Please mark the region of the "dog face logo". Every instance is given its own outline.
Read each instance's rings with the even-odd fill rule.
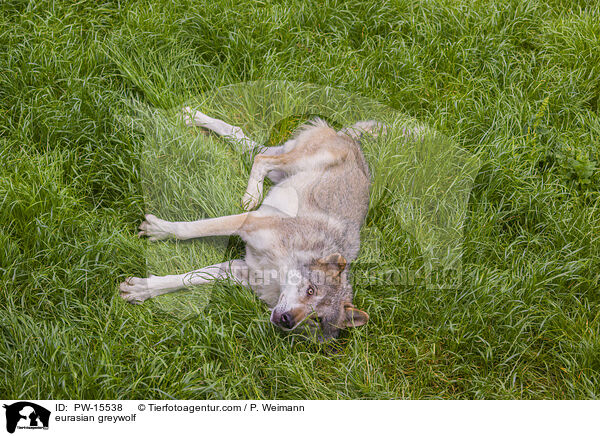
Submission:
[[[28,402],[18,402],[11,405],[6,405],[2,406],[6,409],[6,428],[9,433],[14,433],[16,428],[23,429],[48,429],[50,415],[50,411],[34,403]]]
[[[288,278],[287,282],[291,284],[297,285],[301,282],[302,278],[302,275],[299,270],[292,270],[288,271]]]

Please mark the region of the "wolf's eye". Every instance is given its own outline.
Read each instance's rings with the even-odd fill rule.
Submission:
[[[315,288],[311,285],[310,285],[307,290],[307,294],[311,296],[315,294]]]

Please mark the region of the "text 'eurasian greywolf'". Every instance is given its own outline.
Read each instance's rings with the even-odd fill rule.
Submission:
[[[187,239],[210,236],[239,235],[246,244],[246,258],[224,262],[184,274],[143,278],[131,277],[120,285],[121,297],[130,302],[140,303],[149,298],[221,279],[232,279],[252,289],[272,309],[270,320],[284,330],[292,330],[301,324],[320,341],[335,338],[343,328],[364,325],[368,320],[368,314],[352,305],[353,294],[347,273],[347,265],[357,257],[360,243],[360,229],[368,209],[370,177],[367,165],[359,144],[360,136],[367,132],[376,136],[385,127],[374,121],[361,122],[337,132],[322,120],[316,119],[302,126],[292,139],[277,147],[264,147],[247,138],[241,129],[186,107],[182,113],[187,124],[207,128],[249,151],[261,151],[255,158],[242,204],[246,212],[236,215],[185,222],[169,222],[148,214],[140,227],[139,236],[148,236],[151,241],[168,238]],[[266,176],[274,183],[258,209],[253,212],[263,195],[263,183]]]

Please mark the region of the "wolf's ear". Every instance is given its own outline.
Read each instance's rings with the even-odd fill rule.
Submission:
[[[334,253],[323,258],[316,260],[317,267],[330,273],[333,277],[337,277],[343,272],[346,267],[347,263],[346,259],[339,253]]]
[[[369,315],[365,312],[356,308],[351,304],[346,304],[344,307],[345,316],[344,321],[344,327],[347,328],[354,327],[358,327],[366,324],[369,319]]]

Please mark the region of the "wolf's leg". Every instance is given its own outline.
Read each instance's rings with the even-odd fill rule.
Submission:
[[[230,125],[221,120],[215,119],[208,116],[199,111],[196,111],[189,107],[185,107],[182,111],[184,120],[187,125],[206,128],[214,132],[228,140],[234,144],[241,146],[244,152],[252,152],[256,151],[266,155],[277,155],[283,153],[284,145],[278,146],[267,147],[257,143],[246,136],[241,128]],[[276,184],[285,177],[285,173],[278,171],[272,171],[266,176]]]
[[[262,147],[260,154],[267,156],[276,156],[285,153],[285,144],[278,146]],[[278,183],[287,177],[287,175],[285,172],[277,170],[273,170],[268,172],[266,177],[270,179],[274,183]]]
[[[140,231],[137,236],[148,236],[150,241],[155,241],[173,237],[174,238],[183,240],[211,236],[224,236],[236,234],[248,218],[250,213],[245,213],[215,218],[203,219],[197,221],[187,222],[183,221],[179,222],[173,222],[160,219],[151,214],[147,214],[144,221],[140,226]]]
[[[345,127],[338,132],[338,135],[346,135],[356,140],[360,141],[361,137],[366,133],[370,134],[375,137],[377,137],[380,135],[384,135],[387,133],[388,127],[384,124],[374,120],[367,121],[360,121],[351,126]]]
[[[256,155],[249,179],[247,189],[242,200],[242,206],[245,210],[249,211],[255,208],[262,197],[264,180],[265,176],[275,171],[278,171],[286,175],[290,175],[295,173],[300,170],[324,168],[344,159],[348,152],[348,148],[323,148],[315,147],[311,148],[303,147],[300,148],[296,147],[287,152],[276,155],[270,155],[262,154]]]
[[[346,135],[359,142],[360,142],[364,134],[369,134],[376,138],[381,135],[386,135],[389,129],[388,126],[380,122],[373,120],[367,121],[360,121],[351,126],[345,127],[338,132],[338,135]],[[415,124],[413,125],[408,125],[402,129],[403,136],[411,140],[422,140],[428,131],[427,126],[420,124]]]
[[[205,267],[201,269],[179,275],[153,276],[146,278],[130,277],[120,284],[120,296],[125,300],[131,303],[138,304],[150,298],[180,290],[191,286],[195,286],[210,283],[216,280],[229,279],[248,287],[248,268],[246,264],[243,260],[238,259]]]
[[[197,111],[189,107],[185,107],[182,111],[184,122],[188,125],[202,127],[210,130],[223,137],[234,144],[241,146],[243,151],[249,151],[260,150],[264,148],[262,145],[255,142],[246,136],[240,127],[232,126],[221,120],[212,118],[199,111]]]

